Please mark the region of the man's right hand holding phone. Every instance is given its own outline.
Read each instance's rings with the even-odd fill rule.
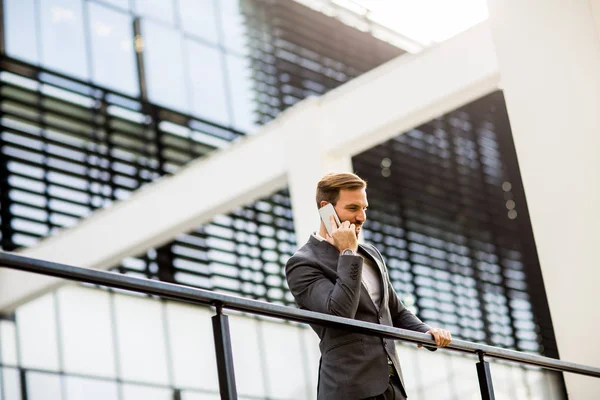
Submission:
[[[331,235],[327,234],[326,238],[328,242],[338,249],[340,253],[346,249],[350,249],[356,253],[358,248],[358,242],[356,234],[355,225],[350,223],[349,221],[345,221],[338,227],[336,223],[333,215],[330,216],[330,220],[332,231]]]

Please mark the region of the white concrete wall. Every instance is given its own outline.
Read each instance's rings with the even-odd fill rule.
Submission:
[[[592,11],[598,12],[598,1],[580,0],[489,0],[490,19],[508,111],[546,289],[560,356],[563,360],[600,367],[600,347],[596,345],[600,322],[598,306],[600,302],[598,248],[600,240],[600,39]],[[566,374],[567,389],[572,399],[597,399],[600,395],[600,380]]]

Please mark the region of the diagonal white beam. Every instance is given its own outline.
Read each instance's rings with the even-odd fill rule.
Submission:
[[[429,121],[438,116],[444,114],[498,89],[499,77],[496,55],[491,34],[487,23],[482,23],[443,43],[422,53],[401,56],[358,78],[322,96],[323,118],[330,126],[325,129],[324,147],[327,152],[356,155],[399,134]]]
[[[310,99],[286,111],[256,134],[210,156],[192,163],[173,176],[164,178],[141,189],[128,199],[96,213],[76,226],[23,251],[22,254],[35,258],[92,268],[108,268],[128,256],[132,256],[173,239],[179,233],[191,230],[208,221],[216,214],[226,212],[285,187],[289,168],[299,168],[297,163],[290,163],[285,153],[293,150],[286,145],[294,135],[302,135],[302,126],[315,126],[307,121],[319,121],[321,138],[315,148],[318,155],[351,156],[497,89],[499,80],[494,49],[487,24],[483,23],[446,42],[417,55],[404,55],[350,82],[318,99]],[[0,268],[0,310],[7,311],[56,287],[59,283],[53,279]],[[311,202],[313,193],[300,192]],[[312,153],[307,155],[306,163],[311,162]]]

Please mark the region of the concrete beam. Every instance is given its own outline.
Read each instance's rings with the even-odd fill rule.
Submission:
[[[438,116],[454,110],[498,89],[500,79],[492,37],[488,25],[484,22],[422,53],[400,56],[365,75],[364,79],[358,78],[322,96],[323,120],[327,125],[323,129],[324,135],[323,142],[324,151],[336,154],[356,155],[397,135],[429,121]]]
[[[316,176],[324,169],[338,165],[343,160],[497,89],[499,80],[493,46],[487,25],[483,23],[456,37],[417,55],[403,55],[317,99],[309,99],[286,111],[270,124],[261,128],[256,134],[210,156],[192,163],[173,176],[164,178],[138,191],[127,200],[94,214],[73,228],[60,233],[22,252],[26,256],[90,268],[108,268],[119,262],[122,258],[138,254],[151,247],[166,243],[182,232],[189,231],[210,220],[215,214],[224,213],[286,186],[289,177],[301,177],[297,170],[304,167],[294,156],[294,163],[285,158],[295,150],[290,143],[302,143],[303,127],[315,126],[313,121],[318,121],[320,138],[313,138],[315,150],[306,155],[306,163],[318,162],[319,167],[311,172]],[[58,282],[47,278],[3,269],[0,273],[0,310],[7,311],[24,302],[55,288]],[[313,191],[291,187],[292,204],[309,204],[294,216],[295,221],[319,221],[312,213]],[[303,236],[309,228],[305,223],[300,230]]]

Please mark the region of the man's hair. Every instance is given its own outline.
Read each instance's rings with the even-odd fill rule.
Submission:
[[[367,182],[356,175],[351,173],[331,173],[323,176],[317,185],[316,198],[317,207],[320,208],[321,201],[326,201],[335,206],[339,198],[340,190],[354,190],[366,188]]]

